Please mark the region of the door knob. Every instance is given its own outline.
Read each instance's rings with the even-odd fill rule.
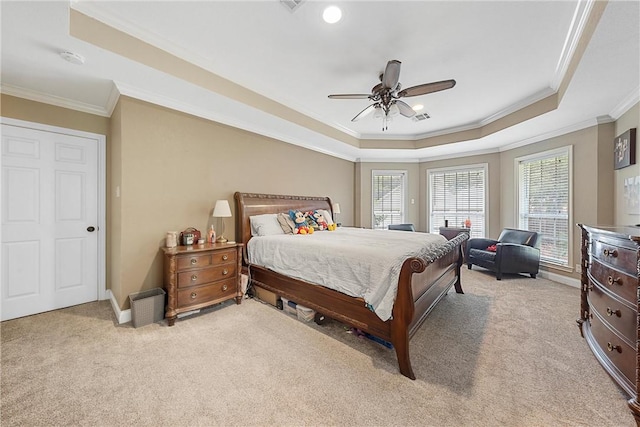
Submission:
[[[90,232],[91,232],[95,231],[95,227],[91,226],[89,226],[88,228],[87,226],[87,231]]]

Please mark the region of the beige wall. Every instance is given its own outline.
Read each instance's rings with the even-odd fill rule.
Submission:
[[[355,175],[356,197],[355,204],[356,208],[355,225],[361,227],[372,228],[372,214],[371,210],[372,202],[372,171],[377,170],[403,171],[407,171],[407,184],[408,188],[406,204],[406,210],[405,222],[414,224],[418,230],[424,231],[424,228],[420,221],[419,214],[419,204],[421,199],[419,185],[419,163],[412,163],[374,162],[376,163],[357,163],[355,170]]]
[[[129,98],[120,97],[118,115],[121,143],[120,160],[114,148],[111,198],[115,198],[115,187],[120,186],[120,205],[113,203],[114,230],[119,216],[121,246],[113,245],[111,268],[113,280],[113,291],[121,308],[128,308],[127,298],[130,293],[162,285],[162,258],[160,248],[164,243],[165,231],[174,230],[179,231],[191,226],[203,231],[212,223],[211,213],[217,199],[227,199],[235,215],[234,191],[327,196],[341,205],[341,222],[352,224],[354,192],[354,163],[329,156],[296,146]],[[235,235],[233,218],[226,219],[226,236],[233,239]],[[116,176],[118,159],[121,163],[121,177]]]
[[[625,208],[623,193],[624,185],[624,180],[633,177],[640,177],[640,134],[638,133],[640,126],[640,104],[637,104],[616,120],[614,134],[608,147],[613,154],[613,139],[617,136],[632,128],[636,128],[636,164],[622,169],[616,170],[614,174],[615,215],[615,224],[622,225],[640,224],[640,215],[636,214],[630,214]]]

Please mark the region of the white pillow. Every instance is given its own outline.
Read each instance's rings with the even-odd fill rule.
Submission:
[[[325,210],[321,210],[324,218],[326,222],[328,225],[332,225],[334,223],[332,219],[331,214],[329,211]]]
[[[266,236],[270,235],[285,234],[277,219],[277,214],[263,214],[261,215],[250,216],[251,232],[252,236]]]

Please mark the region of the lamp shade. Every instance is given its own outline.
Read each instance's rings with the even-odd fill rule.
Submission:
[[[338,203],[334,203],[333,206],[333,212],[337,214],[339,214],[341,213],[340,208],[340,204]]]
[[[227,200],[217,200],[214,208],[212,216],[215,217],[231,217],[232,215],[230,208],[230,206]]]

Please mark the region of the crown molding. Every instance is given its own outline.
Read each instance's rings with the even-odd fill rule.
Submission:
[[[628,95],[615,107],[613,108],[609,114],[614,120],[618,119],[631,108],[639,102],[640,102],[640,86],[638,86]]]
[[[460,153],[451,154],[435,156],[431,157],[424,157],[419,159],[419,163],[451,159],[455,158],[459,158],[490,154],[498,153],[500,150],[497,148],[490,148],[486,149],[472,151],[468,151]]]
[[[501,152],[510,150],[543,141],[560,136],[591,127],[599,124],[597,119],[589,119],[568,126],[547,132],[528,138],[500,147],[499,151]]]
[[[579,0],[574,13],[563,47],[560,57],[557,64],[554,76],[551,82],[551,87],[554,92],[558,90],[565,76],[571,61],[574,55],[593,7],[594,0]]]
[[[65,108],[110,118],[111,112],[101,106],[84,103],[53,95],[4,83],[5,84],[0,83],[0,92],[7,95],[19,97],[33,101]]]

